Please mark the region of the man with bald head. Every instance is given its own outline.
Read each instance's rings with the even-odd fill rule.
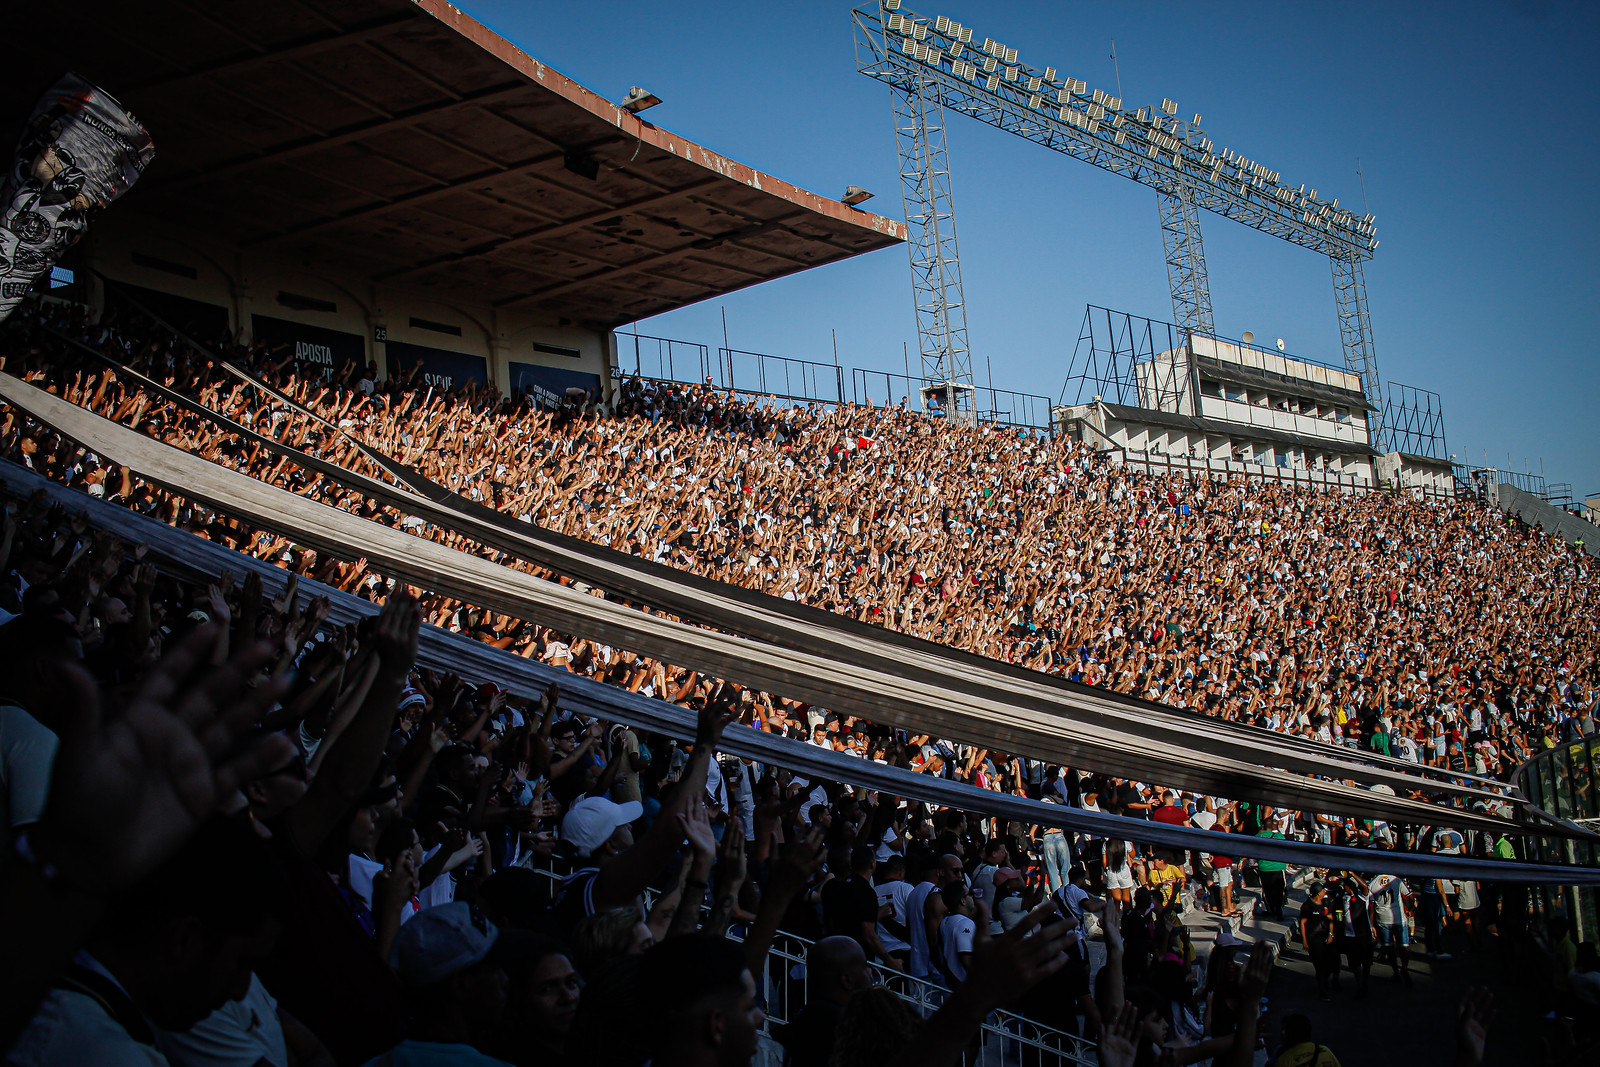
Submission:
[[[807,1007],[775,1036],[786,1049],[785,1067],[826,1067],[831,1058],[836,1030],[846,1002],[852,994],[874,984],[873,971],[862,947],[855,938],[841,935],[823,938],[812,947],[806,958],[807,988]]]

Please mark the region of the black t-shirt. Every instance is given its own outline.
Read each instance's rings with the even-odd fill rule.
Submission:
[[[835,878],[826,885],[821,894],[824,928],[829,936],[837,935],[848,936],[857,940],[870,957],[871,953],[863,936],[863,924],[877,923],[878,903],[875,889],[860,877],[853,876],[846,879]]]
[[[1319,904],[1309,899],[1301,906],[1300,919],[1305,925],[1305,935],[1307,939],[1307,948],[1312,951],[1321,951],[1327,947],[1326,940],[1331,928],[1331,916],[1325,904]]]
[[[1145,803],[1145,799],[1138,789],[1131,784],[1126,782],[1114,789],[1114,795],[1117,813],[1126,816],[1138,818],[1148,818],[1149,812],[1147,808],[1130,808],[1130,805]]]

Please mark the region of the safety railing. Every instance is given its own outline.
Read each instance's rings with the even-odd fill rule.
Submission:
[[[1006,1067],[1021,1064],[1031,1067],[1061,1067],[1068,1064],[1096,1065],[1092,1044],[1066,1032],[1048,1027],[1011,1012],[995,1011],[981,1025],[979,1050],[975,1059],[965,1061],[973,1067]],[[806,963],[812,941],[780,931],[768,953],[766,971],[759,979],[765,995],[768,1033],[796,1018],[806,1005]],[[900,997],[923,1019],[933,1015],[949,996],[944,986],[876,964],[871,965],[876,983]]]
[[[1562,819],[1583,822],[1600,817],[1600,734],[1573,737],[1533,757],[1514,772],[1513,781],[1531,804]],[[1538,890],[1534,903],[1545,910],[1559,906],[1573,923],[1572,938],[1577,944],[1600,936],[1600,889],[1564,887]],[[1530,836],[1525,839],[1526,861],[1589,865],[1600,862],[1600,848],[1587,841]]]
[[[1286,465],[1210,457],[1197,457],[1144,450],[1135,450],[1114,445],[1100,450],[1102,454],[1115,454],[1123,465],[1152,474],[1204,477],[1224,481],[1234,478],[1266,479],[1295,486],[1354,494],[1389,488],[1385,485],[1374,485],[1371,480],[1358,475]],[[1393,490],[1421,500],[1445,503],[1458,499],[1454,486],[1406,485]]]
[[[618,370],[637,376],[675,382],[701,384],[714,375],[714,369],[708,346],[686,341],[636,334],[616,333]]]
[[[988,387],[979,387],[976,392],[979,422],[1040,430],[1047,434],[1053,432],[1051,413],[1052,402],[1049,397],[1006,390],[999,390]]]
[[[851,372],[852,396],[857,405],[884,408],[901,408],[920,415],[950,418],[967,425],[995,425],[1034,430],[1043,435],[1051,435],[1054,430],[1051,414],[1052,401],[1046,396],[982,387],[954,387],[953,410],[950,384],[900,373],[854,368]]]
[[[1092,1044],[1066,1032],[1042,1025],[1010,1011],[991,1012],[981,1026],[979,1051],[976,1058],[964,1061],[971,1067],[1064,1067],[1070,1065],[1094,1067],[1097,1063]],[[766,1018],[757,1055],[758,1067],[775,1067],[783,1061],[782,1049],[776,1042],[776,1031],[797,1019],[807,1004],[807,962],[813,941],[779,930],[768,952],[762,974],[756,976]],[[923,1019],[933,1015],[949,996],[944,986],[876,964],[871,965],[875,981],[902,999]],[[557,882],[561,878],[546,861],[527,859],[525,867]],[[735,926],[727,934],[733,940],[743,941],[743,928]]]
[[[796,401],[835,405],[845,402],[844,376],[840,366],[776,355],[724,348],[718,350],[718,384],[735,392],[748,393]]]

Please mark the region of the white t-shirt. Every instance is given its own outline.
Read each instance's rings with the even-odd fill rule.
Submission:
[[[48,794],[59,741],[55,734],[20,706],[0,705],[0,798],[5,807],[3,813],[10,827],[30,826],[39,820]]]
[[[939,928],[941,953],[945,968],[958,982],[966,979],[966,971],[959,958],[959,953],[968,953],[972,951],[975,928],[974,920],[970,917],[953,913],[943,919]]]
[[[349,889],[360,897],[370,912],[373,906],[374,877],[385,869],[383,864],[353,852],[349,857]],[[421,909],[418,900],[415,896],[402,907],[399,920],[404,923]],[[450,896],[453,900],[453,882]]]
[[[893,827],[887,827],[876,850],[876,857],[879,863],[885,862],[893,856],[900,853],[894,846],[896,835]]]
[[[22,1033],[6,1054],[6,1067],[55,1067],[66,1064],[92,1064],[96,1067],[169,1067],[169,1060],[154,1046],[137,1041],[95,998],[76,991],[53,989],[46,994]],[[80,953],[77,962],[109,978],[108,972],[84,953]]]
[[[875,888],[879,906],[888,903],[892,906],[892,919],[903,927],[907,924],[907,903],[913,891],[914,887],[903,879],[878,884]],[[907,941],[895,935],[880,921],[877,928],[879,937],[885,949],[892,953],[905,952],[910,947]]]
[[[272,1067],[288,1067],[289,1060],[275,1000],[253,973],[249,989],[243,999],[226,1003],[187,1032],[156,1031],[157,1044],[175,1067],[255,1067],[259,1064],[268,1064]]]
[[[1071,914],[1081,927],[1084,921],[1084,911],[1083,902],[1091,896],[1088,892],[1075,884],[1069,883],[1060,888],[1056,893],[1058,904]]]
[[[993,882],[998,866],[991,863],[981,863],[977,868],[972,878],[972,890],[974,897],[992,908]]]

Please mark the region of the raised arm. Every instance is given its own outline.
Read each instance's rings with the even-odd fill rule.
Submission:
[[[289,812],[287,827],[296,846],[306,855],[314,854],[351,804],[366,789],[387,744],[399,706],[399,697],[416,655],[421,614],[417,601],[405,592],[392,593],[377,620],[373,639],[376,643],[378,664],[376,676],[357,714],[332,747],[306,794]]]
[[[704,795],[708,768],[723,730],[735,718],[737,707],[730,687],[723,687],[700,713],[693,751],[680,779],[680,786],[662,808],[649,830],[627,851],[611,859],[602,869],[595,882],[594,897],[597,910],[630,904],[667,864],[683,839],[683,831],[679,816],[688,816],[690,802]]]

